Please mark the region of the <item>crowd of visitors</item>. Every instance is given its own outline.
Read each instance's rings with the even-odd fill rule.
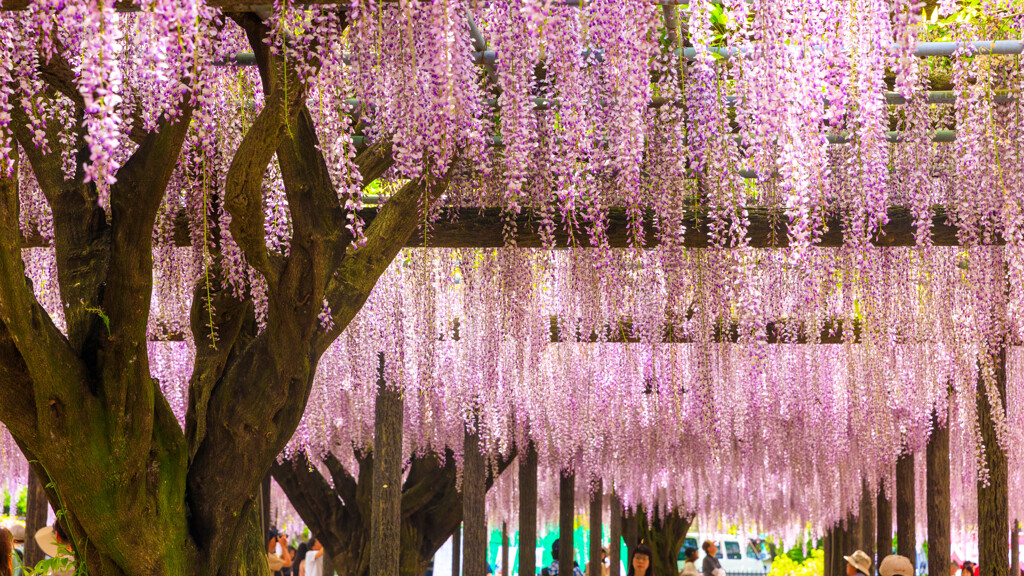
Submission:
[[[275,529],[271,529],[271,537],[267,545],[268,561],[271,573],[276,576],[324,576],[324,550],[322,544],[314,536],[306,542],[300,542],[297,549],[290,545],[286,536]]]

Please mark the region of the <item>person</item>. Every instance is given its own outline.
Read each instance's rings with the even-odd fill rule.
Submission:
[[[305,557],[299,566],[299,576],[323,576],[323,559],[324,551],[322,545],[316,537],[311,537],[309,541]]]
[[[636,546],[631,554],[629,568],[627,576],[655,576],[652,566],[653,553],[646,543],[642,542]]]
[[[13,536],[7,528],[0,527],[0,576],[13,576],[13,558],[14,554],[13,550],[14,546],[13,540]]]
[[[289,568],[292,560],[287,542],[287,538],[273,527],[270,531],[271,537],[268,543],[268,561],[270,565],[271,572],[284,574],[284,570]]]
[[[707,540],[702,544],[702,548],[706,554],[702,564],[702,576],[725,576],[725,573],[721,566],[720,562],[716,556],[717,552],[717,546],[712,540]]]
[[[872,562],[866,553],[860,550],[857,550],[849,556],[844,556],[844,559],[847,563],[846,571],[848,576],[871,576],[871,568]]]
[[[36,532],[34,539],[39,548],[48,556],[53,557],[61,556],[70,557],[71,553],[70,540],[64,530],[64,525],[58,521],[53,527],[48,526],[41,529]],[[60,569],[54,569],[49,572],[49,576],[71,576],[74,572],[74,565],[70,564]]]
[[[974,563],[970,561],[965,561],[962,567],[961,576],[974,576]]]
[[[12,563],[13,567],[13,576],[21,576],[23,572],[23,551],[25,536],[25,527],[21,523],[12,524],[9,529],[12,535],[13,543]]]
[[[558,576],[559,570],[559,562],[558,558],[559,554],[559,540],[555,539],[552,544],[550,550],[553,560],[551,564],[541,570],[541,576]],[[583,573],[576,562],[574,561],[573,576],[584,576]]]
[[[293,556],[291,571],[293,576],[299,576],[301,567],[304,562],[306,554],[308,550],[308,545],[304,542],[300,542],[300,543]]]
[[[950,572],[950,576],[957,576],[961,569],[959,564],[955,561],[951,561]]]
[[[289,559],[288,566],[284,567],[281,572],[281,576],[290,576],[297,575],[297,570],[293,570],[293,566],[295,562],[296,554],[296,548],[289,544],[287,547]]]
[[[878,569],[880,576],[915,576],[915,572],[913,564],[908,557],[897,555],[889,555],[884,558],[879,565]]]
[[[600,571],[601,576],[609,576],[610,570],[610,566],[608,560],[608,553],[606,547],[602,547],[602,557],[600,565]],[[586,575],[589,576],[591,575],[590,567],[590,563],[588,561]]]
[[[696,568],[695,564],[698,557],[698,552],[696,548],[691,546],[686,548],[684,552],[685,554],[685,562],[682,570],[680,574],[682,576],[700,576],[700,571]]]

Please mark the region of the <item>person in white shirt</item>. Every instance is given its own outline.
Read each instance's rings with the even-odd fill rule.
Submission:
[[[324,551],[321,543],[313,536],[309,542],[309,549],[306,553],[305,559],[300,563],[300,567],[299,576],[323,576],[323,559]]]
[[[694,547],[688,547],[685,551],[685,556],[686,560],[683,567],[682,571],[680,572],[680,576],[700,576],[700,571],[696,568],[695,563],[698,558],[698,550]]]

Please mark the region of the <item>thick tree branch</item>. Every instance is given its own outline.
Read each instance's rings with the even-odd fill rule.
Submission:
[[[315,344],[320,354],[331,344],[364,304],[379,277],[383,273],[416,230],[421,222],[419,205],[421,201],[433,201],[440,197],[447,188],[455,169],[453,163],[444,179],[423,183],[414,180],[408,183],[384,205],[365,231],[366,242],[362,247],[347,255],[328,284],[326,298],[332,312],[335,324],[334,329],[318,334]]]

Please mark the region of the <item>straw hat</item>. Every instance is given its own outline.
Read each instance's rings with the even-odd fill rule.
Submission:
[[[14,523],[8,527],[12,535],[14,542],[24,542],[26,534],[25,526],[19,523]]]
[[[67,545],[62,543],[57,540],[57,536],[52,526],[46,526],[36,532],[34,538],[36,543],[45,554],[51,557],[55,557],[61,554],[68,554],[68,549]]]
[[[871,575],[871,560],[866,553],[860,550],[856,550],[851,556],[844,556],[844,559],[858,571],[866,575]]]
[[[889,555],[883,559],[879,566],[879,573],[883,576],[915,576],[914,566],[907,557],[898,555]]]
[[[275,554],[268,554],[268,561],[271,572],[275,572],[279,571],[287,565],[287,564],[282,558]]]

